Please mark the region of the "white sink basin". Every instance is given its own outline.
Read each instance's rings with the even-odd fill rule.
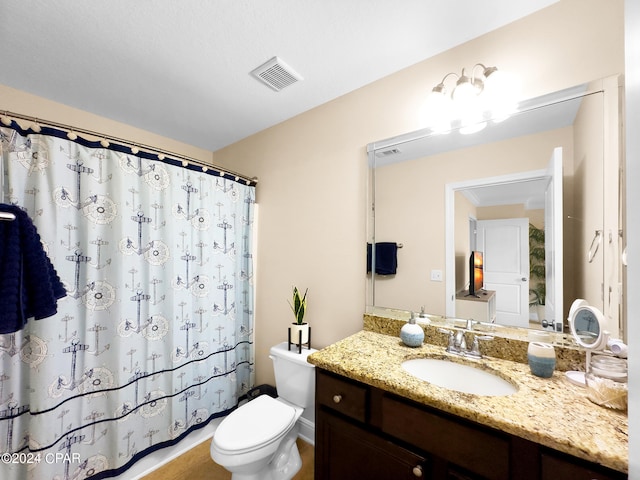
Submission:
[[[518,388],[508,381],[492,373],[473,366],[436,358],[421,358],[406,361],[402,363],[402,368],[415,377],[438,386],[461,392],[485,396],[501,396],[513,394]]]

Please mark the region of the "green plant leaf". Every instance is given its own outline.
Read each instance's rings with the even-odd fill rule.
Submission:
[[[304,323],[304,316],[306,312],[306,300],[308,289],[306,290],[304,294],[301,299],[300,293],[297,287],[293,287],[293,291],[292,302],[289,302],[291,308],[293,312],[296,319],[296,323],[300,324]]]

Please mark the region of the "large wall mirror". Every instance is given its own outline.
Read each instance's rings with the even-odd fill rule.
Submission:
[[[440,316],[469,318],[465,301],[476,301],[475,297],[466,298],[473,275],[469,263],[472,251],[483,252],[483,286],[492,294],[494,313],[479,319],[516,327],[565,330],[568,309],[574,299],[582,298],[605,313],[607,328],[614,336],[625,337],[624,278],[624,200],[621,149],[621,78],[611,77],[521,102],[517,113],[474,134],[465,135],[457,131],[436,135],[426,129],[368,144],[368,159],[370,167],[370,214],[367,222],[373,272],[368,272],[367,311],[387,310],[422,311]],[[376,273],[375,261],[388,246],[397,261],[392,270]]]

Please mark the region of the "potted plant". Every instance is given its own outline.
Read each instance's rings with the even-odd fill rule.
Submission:
[[[291,342],[297,344],[306,344],[309,340],[309,327],[308,323],[304,322],[304,318],[307,306],[307,295],[308,289],[305,290],[304,295],[301,296],[300,292],[294,285],[293,292],[292,301],[289,303],[295,317],[295,322],[292,323],[291,332]]]
[[[530,275],[530,298],[529,305],[536,308],[536,313],[541,323],[545,318],[546,280],[545,257],[545,234],[544,229],[539,228],[532,224],[529,224],[529,253]]]

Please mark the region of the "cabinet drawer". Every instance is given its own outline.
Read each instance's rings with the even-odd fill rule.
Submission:
[[[543,451],[540,456],[541,462],[541,480],[571,479],[572,480],[609,480],[626,479],[627,475],[620,472],[616,472],[612,470],[592,464],[587,463],[571,457],[566,457],[560,454]]]
[[[366,422],[367,388],[363,385],[354,383],[342,377],[338,377],[316,369],[316,401],[318,406],[323,405],[331,409],[361,422]]]
[[[381,480],[414,480],[418,478],[429,478],[430,466],[427,457],[399,446],[381,437],[356,423],[333,414],[326,410],[322,410],[317,417],[315,468],[315,480],[348,480],[352,479]]]
[[[382,401],[382,430],[389,435],[409,443],[444,460],[480,475],[484,478],[494,480],[506,480],[510,478],[509,458],[510,454],[510,444],[508,439],[498,434],[466,422],[452,420],[442,415],[385,395]]]

